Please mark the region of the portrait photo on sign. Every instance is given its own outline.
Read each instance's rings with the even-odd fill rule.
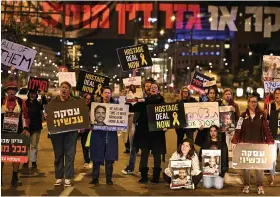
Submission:
[[[221,171],[221,150],[202,150],[202,163],[203,175],[218,176]]]
[[[262,69],[262,80],[265,81],[280,81],[280,56],[275,56],[265,55],[263,56]]]
[[[128,122],[129,105],[120,104],[116,104],[98,103],[92,102],[91,107],[91,113],[90,117],[91,119],[91,124],[93,124],[93,129],[98,130],[112,130],[116,131],[123,128],[124,130],[127,126]]]
[[[128,102],[137,102],[139,98],[140,99],[143,98],[143,92],[141,86],[141,77],[132,77],[130,78],[125,78],[124,77],[123,82],[125,86],[125,89],[126,93],[125,93],[127,101]]]
[[[173,189],[182,189],[180,188],[194,189],[194,186],[192,182],[191,169],[191,160],[187,161],[170,161],[171,171],[172,171],[170,188]]]
[[[220,108],[219,106],[220,113],[219,111],[220,119],[220,127],[222,132],[233,133],[231,132],[235,131],[235,119],[234,112],[233,112],[229,109],[233,106],[221,106]]]

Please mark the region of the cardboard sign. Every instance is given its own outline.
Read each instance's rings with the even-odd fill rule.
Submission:
[[[128,105],[120,104],[98,103],[92,102],[91,105],[91,121],[93,130],[114,131],[118,131],[127,129],[128,121],[129,110],[129,106]]]
[[[10,112],[6,112],[5,114],[4,112],[3,127],[3,131],[13,133],[17,133],[18,131],[19,117],[19,113]]]
[[[58,72],[59,86],[62,82],[66,81],[70,83],[72,87],[76,87],[76,77],[75,72]]]
[[[233,151],[232,166],[232,168],[237,169],[257,169],[261,170],[272,169],[272,164],[273,160],[272,155],[270,150],[268,144],[257,144],[243,143],[239,143]]]
[[[126,92],[126,96],[127,102],[131,103],[132,102],[137,102],[138,100],[143,98],[143,92],[141,86],[141,77],[139,76],[140,77],[135,77],[125,78],[123,79],[123,83],[125,86]]]
[[[202,94],[205,94],[205,86],[204,88],[203,83],[214,80],[212,78],[205,75],[199,72],[195,71],[192,78],[189,88],[193,90]]]
[[[264,87],[265,93],[274,93],[274,91],[276,88],[280,88],[280,81],[264,81]]]
[[[45,110],[47,114],[47,122],[48,130],[50,134],[64,133],[65,132],[76,131],[80,129],[88,128],[90,123],[89,121],[89,117],[88,108],[86,105],[85,100],[81,99],[76,99],[78,100],[69,100],[66,102],[55,103],[57,102],[51,102],[47,105]]]
[[[47,79],[41,78],[29,77],[28,85],[28,89],[31,90],[42,91],[46,92],[48,91],[49,83]]]
[[[140,68],[153,66],[153,64],[148,48],[149,47],[145,44],[141,45],[138,45],[130,46],[122,48],[117,49],[117,52],[121,66],[123,71],[127,71]]]
[[[26,136],[22,134],[1,133],[1,162],[14,162],[25,163],[28,161],[28,157],[27,155],[29,148],[29,144],[30,140],[29,137]]]
[[[1,45],[1,64],[2,64],[6,66],[14,66],[16,69],[21,70],[27,72],[29,72],[30,69],[37,52],[37,51],[22,45],[3,39],[2,38]]]
[[[202,152],[202,160],[203,176],[218,176],[221,171],[221,150],[209,150],[203,149]]]
[[[230,110],[232,106],[220,106],[219,109],[220,123],[220,127],[222,132],[226,132],[230,134],[233,134],[233,131],[235,131],[235,119],[234,112]]]
[[[210,87],[216,85],[216,81],[214,80],[210,81],[203,82],[203,87]]]
[[[194,185],[192,181],[191,170],[191,160],[187,160],[181,161],[183,160],[171,160],[170,163],[171,170],[172,174],[171,177],[171,181],[170,188],[173,189],[179,189],[183,188],[190,189],[194,189]]]
[[[107,86],[109,86],[110,78],[99,75],[94,74],[86,71],[80,70],[80,71],[76,88],[79,92],[80,91],[94,95],[99,95],[99,97],[102,93],[102,87]]]
[[[219,111],[218,102],[201,102],[197,103],[184,103],[185,114],[186,122],[186,128],[200,128],[201,124],[204,128],[209,128],[210,126],[215,125],[219,126],[220,125],[219,116]]]
[[[149,125],[149,130],[152,131],[156,131],[163,130],[165,127],[166,129],[173,128],[183,128],[187,125],[186,124],[184,113],[184,108],[183,103],[170,103],[170,104],[150,105],[147,106],[147,110]]]
[[[275,56],[265,55],[263,56],[262,69],[262,80],[265,81],[280,81],[280,56]]]
[[[273,140],[280,140],[280,112],[277,110],[271,110],[269,120],[269,124],[273,138],[275,139]]]

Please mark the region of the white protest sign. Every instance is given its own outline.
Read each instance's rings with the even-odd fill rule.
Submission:
[[[280,88],[280,81],[264,81],[264,85],[265,93],[273,93],[276,88]]]
[[[138,98],[139,99],[143,98],[143,92],[141,86],[141,77],[139,76],[140,77],[135,77],[125,78],[124,77],[123,82],[127,91],[127,95],[126,96],[129,103],[130,101],[130,100],[135,102],[136,101],[136,103]],[[137,99],[135,100],[132,99]]]
[[[217,150],[203,149],[202,152],[202,160],[203,176],[218,176],[221,171],[221,150]]]
[[[280,81],[280,71],[279,73],[280,65],[280,56],[263,55],[262,72],[262,80],[265,81]]]
[[[127,105],[122,104],[118,104],[98,103],[92,102],[91,105],[91,115],[90,113],[91,122],[93,125],[93,129],[96,130],[113,131],[117,131],[122,130],[127,128],[128,122],[129,106]]]
[[[194,185],[192,180],[191,169],[191,160],[182,160],[184,161],[178,160],[170,160],[171,174],[171,181],[170,188],[173,189],[178,189],[183,188],[190,189],[194,189]]]
[[[37,52],[37,51],[22,45],[3,39],[2,38],[1,45],[1,64],[2,64],[6,66],[14,66],[16,69],[21,70],[27,72],[29,72],[30,69]]]
[[[209,81],[203,82],[203,87],[210,87],[216,85],[216,81],[214,79],[213,81]]]
[[[244,117],[240,117],[238,121],[235,129],[241,129],[242,124],[244,119],[242,118]]]
[[[75,72],[58,72],[58,74],[59,84],[60,84],[65,81],[69,82],[70,83],[72,87],[76,87],[77,82],[76,81],[76,77]]]
[[[212,125],[216,125],[219,126],[219,111],[218,102],[202,102],[198,103],[184,103],[185,114],[187,127],[185,128],[200,128],[201,124],[204,128],[208,128]]]

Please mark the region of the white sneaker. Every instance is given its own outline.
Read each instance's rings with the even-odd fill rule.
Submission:
[[[264,194],[264,190],[259,188],[258,187],[257,191],[259,195],[262,194]]]
[[[88,168],[91,169],[92,169],[93,165],[92,162],[88,164]]]
[[[54,184],[55,186],[59,186],[62,185],[62,179],[57,179]]]
[[[71,180],[69,179],[65,179],[64,185],[65,187],[69,187],[73,185],[71,185]]]
[[[243,191],[241,192],[248,194],[249,192],[249,186],[244,186]]]
[[[89,163],[84,163],[84,167],[85,169],[89,169]]]

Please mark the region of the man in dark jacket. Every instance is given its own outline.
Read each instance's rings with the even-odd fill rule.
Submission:
[[[196,129],[192,129],[181,128],[177,129],[176,128],[177,140],[177,146],[179,145],[182,140],[183,140],[185,135],[189,138],[194,139],[193,136],[194,133]],[[181,94],[181,99],[178,101],[176,102],[187,103],[197,102],[197,100],[190,95],[190,91],[187,86],[185,86],[181,89],[180,96]]]
[[[38,146],[41,130],[43,129],[42,124],[42,116],[44,108],[43,107],[46,103],[47,105],[47,100],[44,94],[44,92],[41,93],[41,102],[38,101],[38,94],[37,90],[30,90],[27,95],[28,99],[25,102],[28,109],[28,115],[30,120],[30,124],[29,129],[31,137],[30,138],[30,151],[29,158],[32,163],[32,168],[36,169],[37,167],[37,160]],[[23,164],[23,168],[28,168],[28,162]]]

